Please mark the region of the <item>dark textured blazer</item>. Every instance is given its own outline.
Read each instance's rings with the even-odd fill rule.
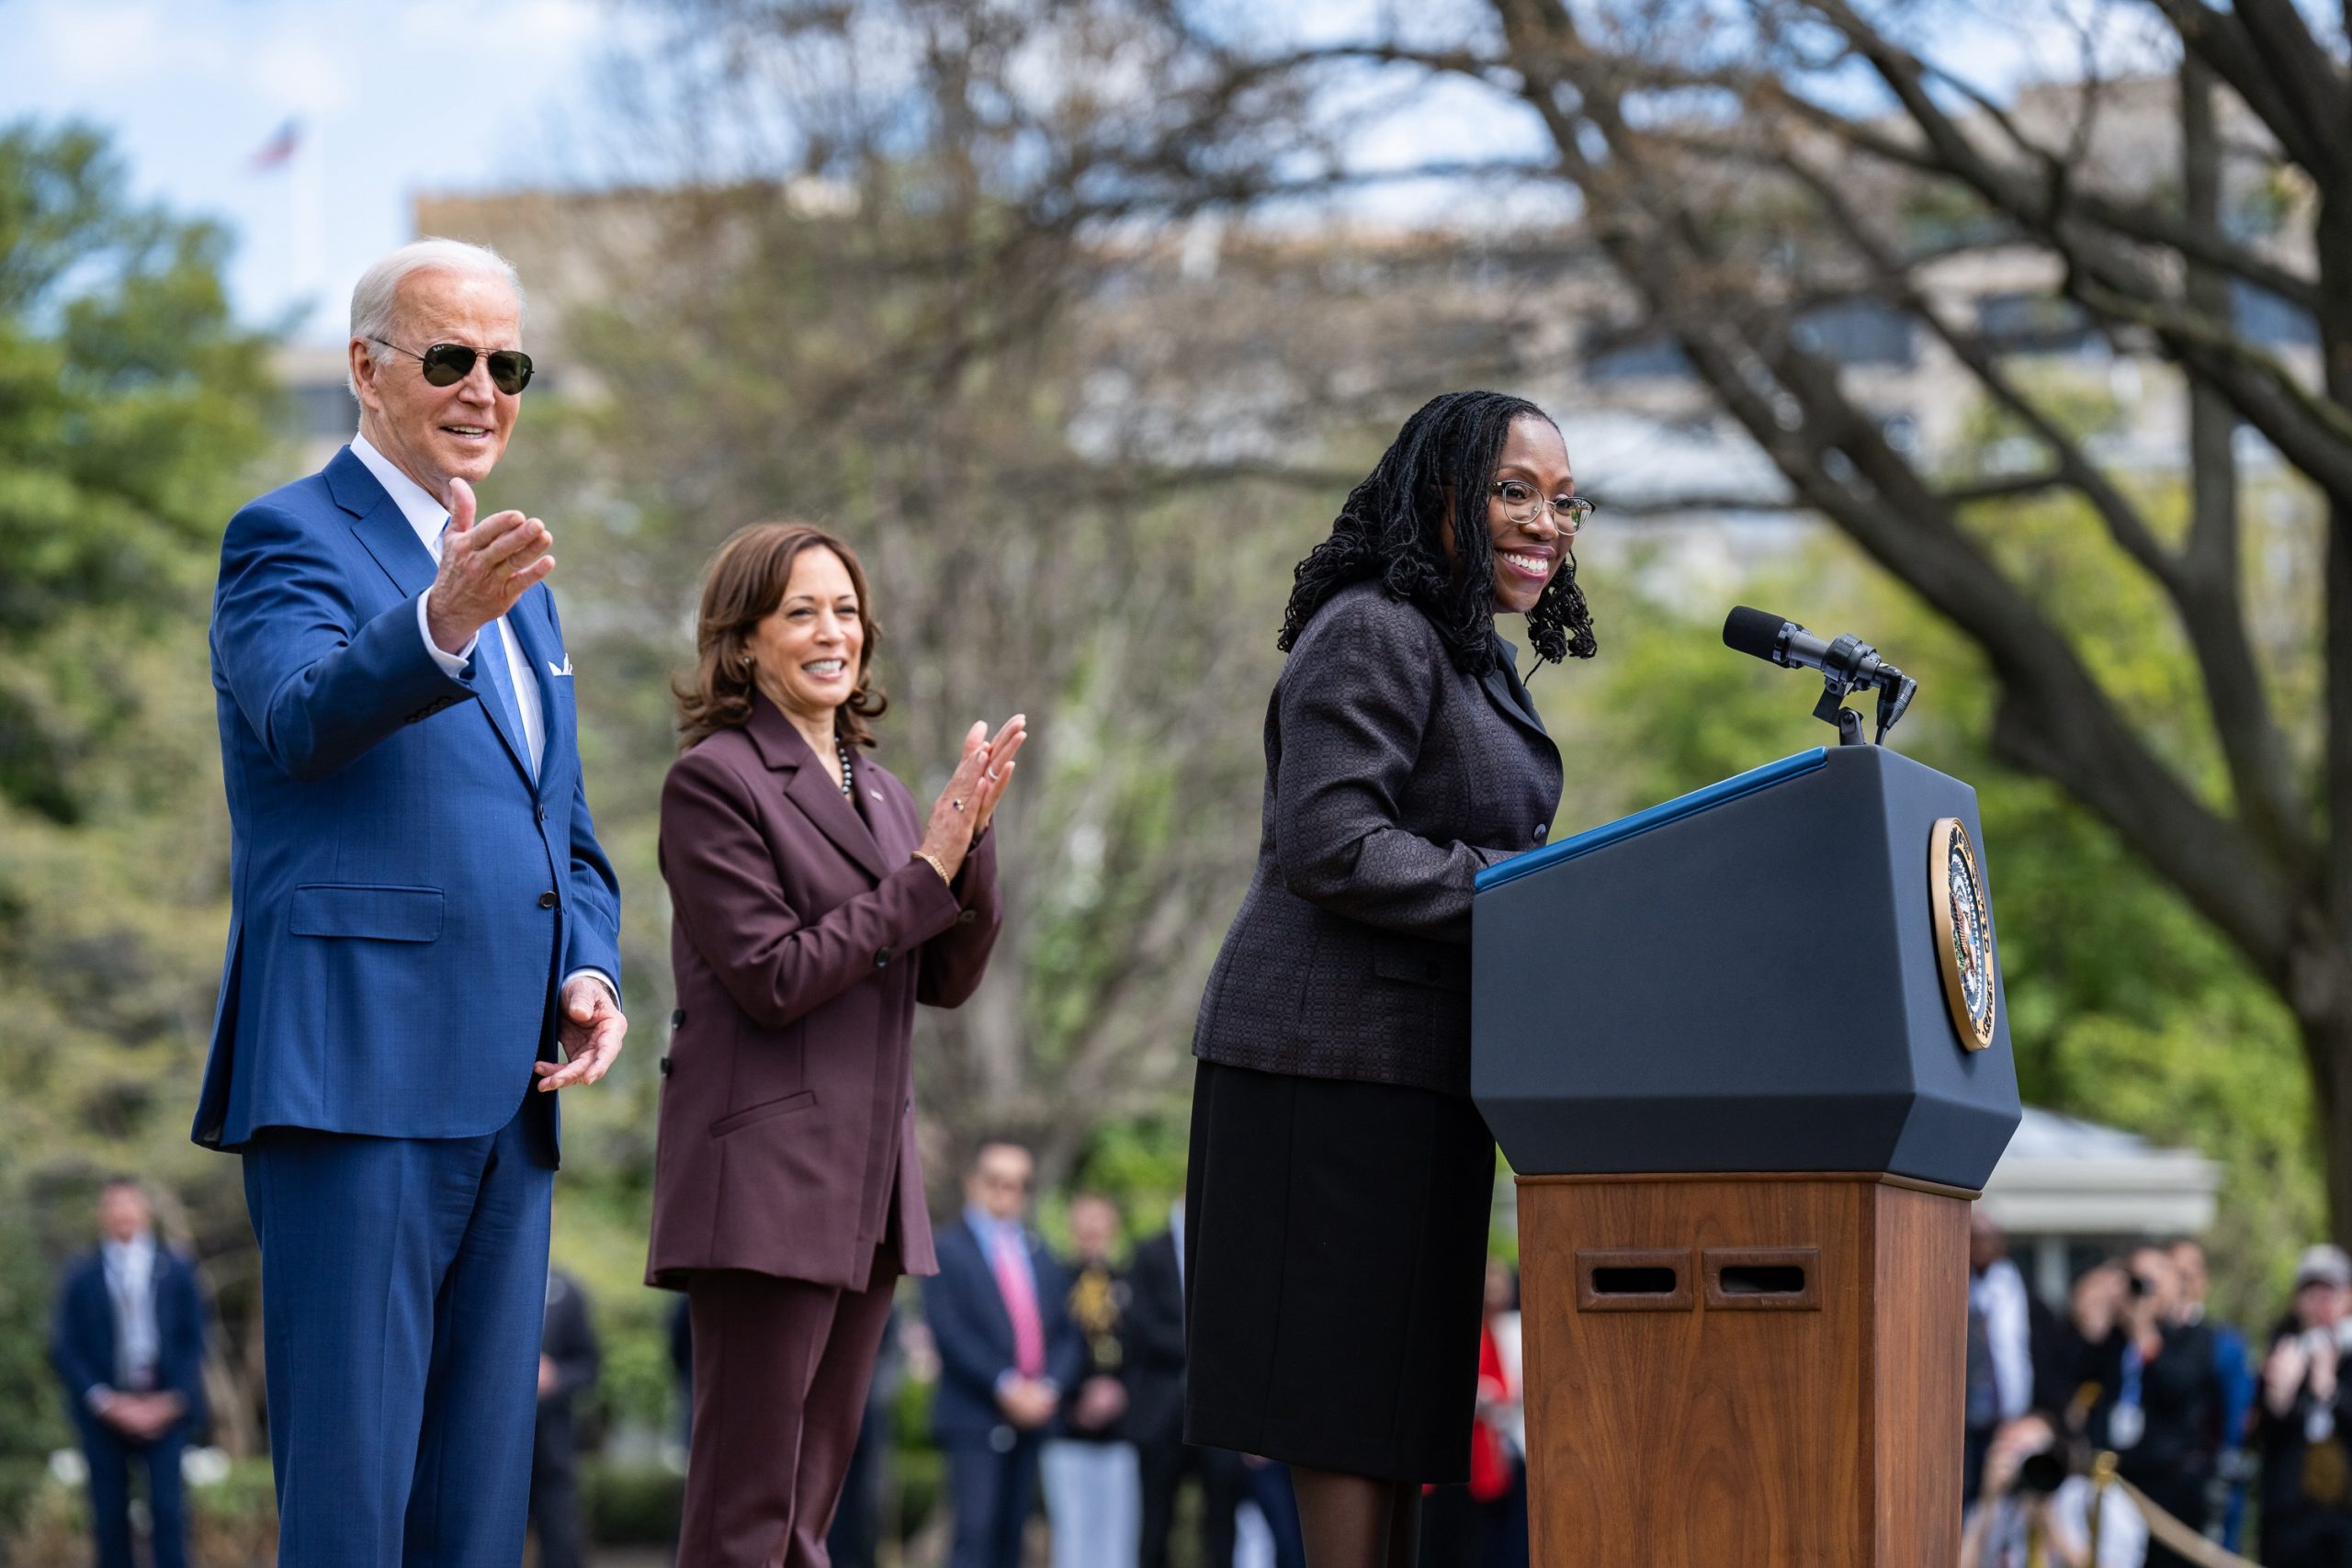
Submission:
[[[1294,647],[1269,705],[1264,733],[1267,770],[1261,846],[1252,882],[1210,975],[1194,1037],[1194,1055],[1223,1065],[1308,1077],[1352,1079],[1467,1093],[1469,1079],[1469,933],[1474,876],[1483,867],[1540,845],[1561,796],[1562,761],[1513,671],[1508,643],[1485,678],[1460,673],[1425,615],[1369,581],[1340,591],[1311,618]]]
[[[763,695],[746,727],[708,736],[672,764],[660,804],[660,865],[673,899],[673,1037],[662,1069],[649,1283],[681,1288],[693,1269],[736,1269],[863,1291],[895,1196],[900,1268],[922,1275],[936,1269],[915,1140],[910,1047],[915,1005],[958,1006],[978,987],[1001,922],[992,829],[973,844],[951,889],[915,852],[922,821],[907,787],[864,754],[852,764],[864,811],[842,795],[837,774]]]

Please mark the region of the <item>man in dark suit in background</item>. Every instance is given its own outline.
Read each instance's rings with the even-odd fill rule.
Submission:
[[[1141,1568],[1168,1568],[1178,1491],[1186,1474],[1197,1475],[1203,1491],[1202,1568],[1230,1568],[1236,1541],[1236,1513],[1246,1482],[1240,1457],[1226,1450],[1195,1448],[1183,1442],[1185,1339],[1182,1265],[1184,1211],[1181,1199],[1170,1211],[1170,1230],[1139,1243],[1130,1269],[1127,1359],[1130,1399],[1126,1427],[1137,1449],[1141,1481]]]
[[[533,1460],[528,1505],[529,1519],[539,1542],[539,1568],[580,1568],[585,1562],[579,1497],[576,1398],[598,1380],[601,1356],[586,1295],[575,1279],[561,1270],[550,1269],[547,1281]]]
[[[201,1302],[192,1267],[154,1237],[148,1199],[137,1181],[120,1177],[104,1186],[98,1202],[102,1246],[75,1261],[65,1276],[56,1312],[51,1355],[89,1465],[89,1494],[99,1568],[131,1568],[130,1472],[134,1461],[146,1470],[151,1544],[155,1568],[184,1568],[187,1559],[180,1455],[206,1416],[201,1380],[205,1337]]]
[[[962,1224],[944,1226],[934,1235],[939,1273],[922,1281],[924,1310],[942,1364],[933,1411],[933,1434],[946,1456],[955,1530],[949,1568],[1019,1568],[1023,1530],[1035,1500],[1044,1434],[1083,1370],[1085,1346],[1067,1314],[1068,1281],[1047,1247],[1023,1226],[1034,1178],[1034,1160],[1028,1149],[1008,1139],[983,1142],[965,1179],[967,1205]]]

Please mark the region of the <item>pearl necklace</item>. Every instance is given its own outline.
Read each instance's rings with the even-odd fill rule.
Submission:
[[[854,788],[850,751],[844,742],[837,740],[836,750],[841,769],[841,788],[845,797],[854,799]]]

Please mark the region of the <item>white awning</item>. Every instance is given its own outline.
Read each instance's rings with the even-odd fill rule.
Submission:
[[[2132,1134],[2030,1107],[1987,1184],[1980,1204],[2011,1236],[2130,1237],[2195,1236],[2206,1231],[2213,1218],[2221,1168],[2192,1151],[2159,1147]]]

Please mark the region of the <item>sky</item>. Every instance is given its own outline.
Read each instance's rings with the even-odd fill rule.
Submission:
[[[0,120],[85,118],[109,131],[141,197],[227,221],[240,238],[229,281],[242,318],[277,323],[307,300],[298,338],[335,343],[350,281],[376,256],[412,237],[411,203],[414,195],[578,179],[589,165],[566,131],[597,120],[600,68],[627,17],[602,0],[0,0]],[[273,169],[255,169],[253,159],[290,119],[299,123],[292,159]]]
[[[229,281],[240,317],[257,324],[291,327],[297,342],[338,344],[349,284],[370,260],[413,236],[412,204],[417,195],[594,182],[629,130],[608,68],[650,35],[650,7],[625,0],[0,0],[0,120],[84,118],[109,130],[141,196],[227,221],[239,238]],[[2026,76],[2063,73],[2071,31],[2051,21],[2059,9],[2128,12],[2103,0],[1938,0],[1939,31],[1980,84],[1998,91]],[[1357,150],[1364,166],[1396,165],[1433,154],[1492,158],[1532,146],[1532,126],[1505,123],[1474,90],[1455,84],[1427,95],[1365,137]],[[1380,17],[1389,0],[1289,0],[1251,13],[1296,37],[1340,37]],[[260,169],[254,159],[291,121],[298,130],[291,158]],[[1368,201],[1407,204],[1419,198],[1403,190]]]

